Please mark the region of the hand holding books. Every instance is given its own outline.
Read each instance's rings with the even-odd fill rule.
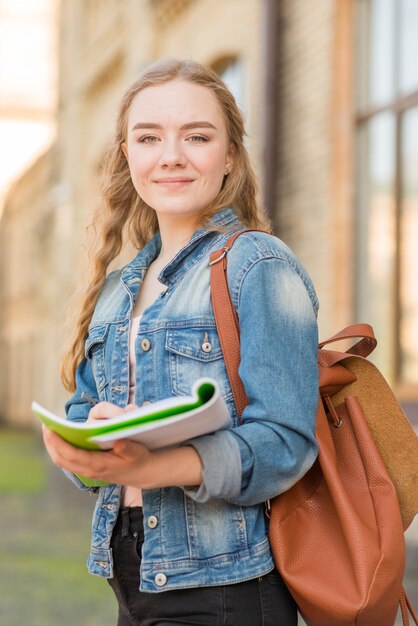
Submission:
[[[144,444],[148,450],[154,450],[177,446],[189,439],[232,426],[232,422],[226,405],[220,393],[217,383],[210,379],[200,379],[193,385],[192,396],[173,397],[145,406],[135,408],[112,418],[81,423],[67,420],[55,415],[34,402],[31,408],[48,429],[55,432],[74,446],[88,450],[110,450],[120,438]],[[53,459],[57,464],[77,474],[88,477],[82,468],[65,467],[61,457]],[[54,439],[54,447],[59,446],[61,451],[65,452],[65,462],[70,453],[69,447],[65,448]],[[78,455],[76,459],[85,460],[87,466],[91,461],[91,456]],[[98,482],[82,480],[85,484],[96,485]],[[194,450],[189,446],[189,451]]]

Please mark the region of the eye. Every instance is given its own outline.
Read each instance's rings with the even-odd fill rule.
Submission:
[[[158,141],[158,137],[151,135],[144,135],[146,136],[139,137],[137,140],[138,143],[154,143]]]
[[[198,134],[194,135],[193,135],[187,138],[187,140],[193,143],[204,143],[209,141],[208,137],[206,137],[202,135],[196,135]]]

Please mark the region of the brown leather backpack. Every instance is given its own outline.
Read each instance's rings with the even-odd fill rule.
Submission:
[[[300,611],[309,626],[393,626],[400,603],[404,626],[409,626],[408,608],[416,624],[418,620],[402,587],[405,564],[404,528],[411,522],[418,509],[418,439],[383,376],[366,358],[377,344],[371,326],[362,324],[350,326],[319,346],[318,360],[320,380],[316,435],[319,446],[318,458],[308,473],[289,490],[273,499],[269,505],[270,528],[269,537],[276,565],[298,605]],[[211,255],[211,295],[217,328],[227,370],[239,416],[249,402],[238,374],[240,352],[238,319],[229,295],[227,280],[227,254],[242,231],[232,236],[224,247]],[[361,339],[348,352],[337,352],[325,349],[325,345],[343,339],[356,337]]]

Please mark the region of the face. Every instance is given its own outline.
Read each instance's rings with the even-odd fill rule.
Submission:
[[[226,127],[220,106],[216,98],[208,88],[194,83],[178,80],[173,80],[164,84],[146,88],[137,94],[133,100],[128,115],[127,138],[122,148],[128,161],[132,181],[139,196],[157,212],[158,218],[186,218],[198,221],[199,215],[217,196],[221,188],[224,176],[232,167],[232,157]]]

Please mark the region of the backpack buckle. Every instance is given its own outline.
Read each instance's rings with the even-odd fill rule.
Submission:
[[[221,255],[214,260],[209,262],[209,266],[211,266],[221,261],[226,256],[230,249],[230,247],[229,246],[225,246]]]

